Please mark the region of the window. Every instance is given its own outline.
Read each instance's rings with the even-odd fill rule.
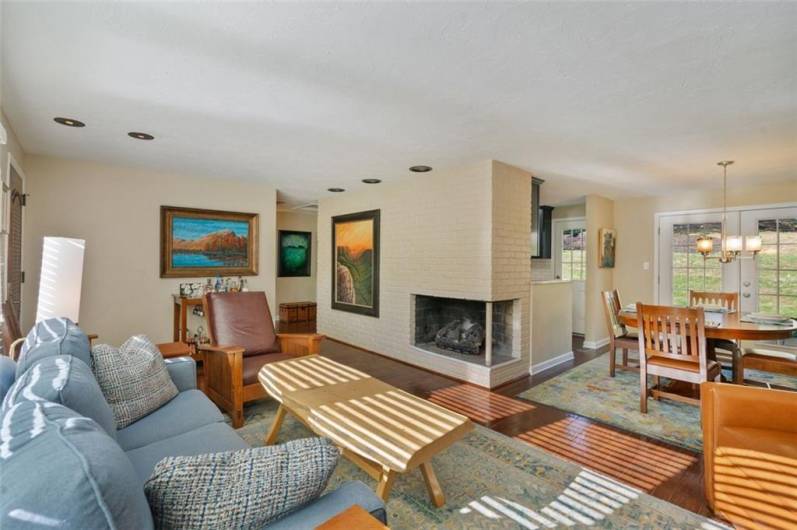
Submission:
[[[688,305],[689,290],[722,291],[722,267],[717,259],[704,259],[702,255],[697,252],[696,241],[699,236],[704,235],[711,237],[714,242],[714,256],[719,252],[721,236],[721,222],[708,222],[704,223],[678,223],[673,225],[672,250],[672,305],[684,306]]]
[[[561,278],[564,280],[585,280],[586,270],[585,244],[586,232],[585,228],[573,228],[562,231]]]
[[[762,241],[762,249],[757,258],[758,299],[759,311],[769,313],[776,313],[791,316],[797,316],[797,218],[782,218],[778,219],[763,219],[758,221],[758,228]]]

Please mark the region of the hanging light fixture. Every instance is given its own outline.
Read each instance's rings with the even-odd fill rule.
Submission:
[[[738,258],[754,258],[761,251],[762,245],[762,241],[760,235],[739,236],[741,235],[727,235],[727,167],[735,162],[731,160],[717,162],[718,165],[723,167],[723,206],[721,230],[721,247],[719,255],[711,259],[717,259],[722,263],[729,263]],[[698,237],[696,241],[697,251],[703,255],[704,259],[708,259],[713,250],[713,241],[710,236],[703,234]],[[745,255],[743,252],[750,253]]]

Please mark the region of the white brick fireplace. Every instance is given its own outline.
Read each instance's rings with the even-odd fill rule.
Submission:
[[[364,190],[323,199],[319,203],[318,232],[318,331],[332,338],[459,379],[490,387],[528,374],[530,339],[530,270],[529,259],[531,174],[496,161],[487,161],[465,169],[408,176],[405,182],[372,186]],[[380,318],[376,318],[331,309],[331,216],[373,209],[381,210]],[[477,302],[485,307],[485,327],[487,307],[496,308],[495,304],[509,304],[510,310],[500,313],[502,318],[511,320],[511,349],[494,352],[490,365],[457,355],[447,355],[416,343],[416,299],[418,295],[443,299]],[[492,322],[490,344],[495,344]]]

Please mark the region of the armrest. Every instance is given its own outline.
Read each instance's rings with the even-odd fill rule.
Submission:
[[[181,392],[197,388],[197,383],[196,362],[190,357],[174,357],[176,358],[164,359],[165,364],[171,378],[180,393]]]
[[[320,350],[320,343],[326,336],[314,333],[279,333],[277,335],[282,352],[286,353],[309,354],[317,354]]]
[[[238,346],[216,346],[208,344],[202,344],[197,347],[200,352],[222,354],[228,355],[233,354],[243,354],[245,348]]]

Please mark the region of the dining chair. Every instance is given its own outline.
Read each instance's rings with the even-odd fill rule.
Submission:
[[[618,368],[626,370],[634,370],[639,369],[628,365],[628,350],[638,350],[638,337],[636,332],[628,330],[626,326],[619,321],[618,314],[622,307],[620,300],[618,291],[616,289],[609,291],[602,291],[604,313],[609,335],[610,342],[609,347],[609,375],[614,378],[617,366],[616,361],[616,352],[618,348],[622,348],[622,364]]]
[[[740,377],[743,381],[744,369],[750,369],[779,373],[785,375],[797,377],[797,347],[765,343],[755,343],[753,346],[745,348],[742,358],[741,369],[742,373]]]
[[[656,401],[662,397],[692,404],[699,405],[699,400],[662,390],[660,382],[660,377],[696,384],[719,379],[721,372],[719,362],[707,359],[705,332],[705,317],[703,308],[684,308],[665,306],[648,305],[637,303],[638,337],[640,357],[640,411],[647,414],[647,404],[648,392],[647,375],[655,376],[655,387],[651,392]]]
[[[689,290],[689,303],[690,307],[708,306],[716,306],[721,307],[730,312],[735,312],[739,310],[739,296],[738,292],[723,292],[701,291]]]

